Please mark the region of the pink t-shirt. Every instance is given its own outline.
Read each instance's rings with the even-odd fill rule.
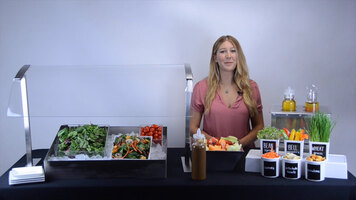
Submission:
[[[191,107],[193,110],[204,114],[203,123],[203,130],[210,135],[218,138],[223,137],[230,136],[234,136],[240,139],[242,138],[250,132],[250,120],[249,113],[247,107],[244,102],[241,95],[238,95],[237,99],[230,108],[226,106],[221,96],[217,91],[211,106],[211,109],[208,115],[204,115],[205,107],[205,99],[207,92],[208,88],[207,77],[197,83],[194,88],[191,101]],[[256,82],[250,79],[250,83],[252,90],[255,101],[256,100],[258,112],[261,112],[263,108],[260,94],[259,89]]]

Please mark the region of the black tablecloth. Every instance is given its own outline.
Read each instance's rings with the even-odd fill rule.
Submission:
[[[356,199],[356,178],[349,172],[347,180],[326,178],[324,182],[311,182],[304,179],[294,180],[285,179],[281,177],[272,179],[263,177],[258,173],[247,173],[239,170],[227,172],[208,172],[206,181],[193,181],[191,178],[191,173],[184,173],[182,167],[180,155],[184,155],[184,149],[176,148],[168,148],[167,171],[167,179],[138,179],[134,178],[96,179],[85,179],[53,180],[42,183],[36,183],[12,186],[8,185],[8,171],[1,176],[0,181],[0,199],[65,199],[122,199],[126,200],[139,199],[180,199],[185,198],[190,199],[194,198],[205,199],[240,199],[244,198],[253,199],[314,199]],[[47,151],[46,149],[33,150],[33,157],[42,158],[39,165],[43,163],[43,159]],[[26,159],[24,155],[13,167],[20,167],[25,166]]]

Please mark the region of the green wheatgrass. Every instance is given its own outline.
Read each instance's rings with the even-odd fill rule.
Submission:
[[[329,142],[331,132],[335,125],[335,122],[332,122],[328,115],[324,114],[325,113],[316,112],[314,116],[312,116],[310,122],[309,127],[309,131],[310,141],[317,142]]]

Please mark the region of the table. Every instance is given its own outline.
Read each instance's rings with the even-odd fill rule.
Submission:
[[[194,198],[205,199],[240,199],[244,198],[253,199],[314,199],[356,199],[356,178],[348,171],[348,180],[327,178],[322,182],[311,182],[303,178],[298,180],[289,180],[281,177],[273,179],[263,177],[258,173],[247,173],[242,170],[231,171],[227,172],[207,172],[207,179],[204,181],[193,181],[191,178],[191,173],[183,173],[180,155],[184,155],[184,148],[168,148],[167,171],[167,179],[147,179],[127,178],[83,179],[53,180],[42,183],[8,186],[8,176],[9,170],[0,177],[0,200],[15,199],[72,199],[123,199],[127,200],[138,199],[181,199],[185,198],[190,199]],[[42,158],[38,165],[43,164],[43,160],[48,150],[47,149],[33,150],[33,158]],[[25,155],[11,167],[20,167],[25,166],[26,161]]]

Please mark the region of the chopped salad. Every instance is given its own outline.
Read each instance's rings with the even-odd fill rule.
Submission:
[[[118,137],[116,137],[113,144],[112,153],[112,158],[117,159],[148,159],[150,151],[151,143],[151,137],[122,134]]]

